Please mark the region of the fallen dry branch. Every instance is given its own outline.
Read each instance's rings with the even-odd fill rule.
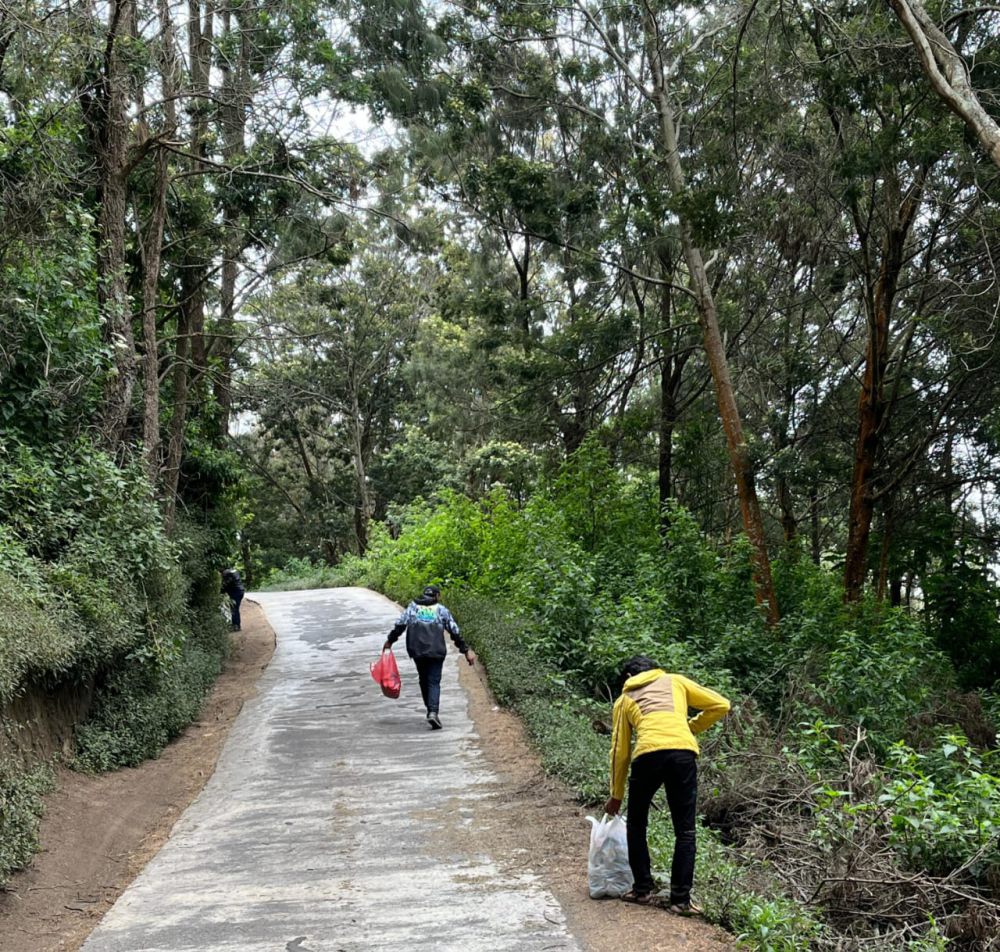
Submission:
[[[995,837],[943,876],[909,868],[891,836],[895,801],[879,802],[886,778],[860,728],[850,743],[844,743],[841,764],[810,770],[775,741],[772,749],[762,753],[759,733],[744,750],[720,749],[713,758],[711,784],[719,792],[705,804],[706,817],[750,870],[761,870],[762,882],[754,885],[765,895],[777,888],[818,912],[827,928],[815,947],[833,952],[868,949],[905,949],[908,943],[926,937],[930,921],[956,948],[973,952],[1000,951],[1000,893],[997,883],[973,872],[983,866],[1000,869],[1000,845]],[[740,737],[740,725],[734,725],[734,736]]]

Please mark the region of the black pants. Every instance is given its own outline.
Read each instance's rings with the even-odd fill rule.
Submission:
[[[414,662],[417,668],[420,687],[424,705],[429,712],[437,713],[439,709],[440,687],[444,658],[414,658]]]
[[[244,590],[239,589],[234,592],[229,593],[232,627],[236,630],[241,630],[241,625],[240,604],[245,594]]]
[[[647,834],[649,809],[654,796],[661,786],[665,788],[675,836],[675,844],[671,872],[671,903],[685,903],[690,901],[694,873],[696,842],[697,758],[690,750],[658,750],[641,755],[632,762],[627,809],[627,835],[629,858],[636,893],[647,893],[656,889],[651,873]]]

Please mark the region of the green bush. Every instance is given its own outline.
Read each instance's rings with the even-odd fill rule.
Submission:
[[[11,873],[27,864],[37,849],[39,820],[42,814],[42,797],[52,787],[52,774],[50,769],[44,766],[26,771],[18,764],[0,761],[0,888],[7,882]]]
[[[345,574],[345,567],[341,566],[334,567],[305,558],[294,558],[287,561],[282,568],[272,570],[264,576],[258,588],[262,591],[293,591],[310,589],[335,587],[344,584],[341,580]]]
[[[157,507],[138,465],[122,468],[83,439],[49,454],[18,444],[6,447],[5,478],[0,486],[0,590],[9,609],[0,618],[0,703],[9,699],[28,681],[57,677],[70,671],[89,675],[139,647],[152,635],[154,642],[171,643],[184,623],[181,606],[161,598],[175,583],[169,578],[177,573],[178,547],[165,537]]]
[[[37,449],[13,441],[4,448],[5,479],[0,486],[0,592],[6,609],[0,616],[0,705],[15,696],[24,686],[67,676],[96,677],[97,693],[90,720],[79,728],[79,762],[91,769],[110,769],[154,755],[195,715],[208,685],[217,673],[227,645],[219,605],[218,565],[224,528],[179,519],[173,540],[167,540],[157,505],[138,463],[121,466],[82,438],[61,447]]]
[[[860,623],[842,631],[834,638],[817,674],[818,695],[827,709],[840,717],[865,725],[873,741],[881,748],[904,733],[915,718],[934,707],[941,695],[955,684],[953,671],[945,655],[936,649],[931,638],[916,619],[897,608],[870,612],[857,618]]]
[[[102,687],[98,700],[87,721],[77,729],[75,767],[86,771],[99,772],[138,765],[145,760],[155,757],[196,718],[206,695],[220,671],[224,657],[223,636],[202,644],[192,641],[185,643],[177,660],[164,668],[136,662],[116,671]],[[217,629],[225,631],[220,622]]]
[[[879,808],[889,811],[891,828],[890,842],[896,847],[910,868],[943,876],[960,867],[967,867],[970,874],[983,884],[1000,872],[1000,758],[997,751],[976,752],[965,737],[953,733],[940,738],[938,744],[922,753],[900,743],[894,746],[889,755],[889,777],[877,799]]]

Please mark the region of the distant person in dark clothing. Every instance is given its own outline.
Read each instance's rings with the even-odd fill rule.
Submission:
[[[240,604],[245,594],[244,588],[238,571],[231,567],[222,571],[222,578],[221,593],[227,595],[230,600],[232,631],[241,631]]]
[[[420,597],[410,603],[401,615],[385,642],[382,650],[388,650],[405,631],[407,652],[417,667],[422,698],[427,711],[426,718],[431,729],[436,730],[442,727],[439,715],[440,683],[444,661],[447,655],[447,647],[443,632],[447,630],[458,649],[465,657],[469,665],[475,664],[476,656],[461,637],[459,627],[448,609],[439,603],[440,589],[436,586],[427,586]]]

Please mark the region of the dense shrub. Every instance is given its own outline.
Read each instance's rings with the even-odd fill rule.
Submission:
[[[143,663],[137,659],[116,670],[102,687],[98,700],[88,720],[78,728],[76,765],[87,771],[104,771],[126,766],[136,766],[145,760],[154,757],[196,717],[206,694],[220,671],[227,641],[221,619],[213,623],[214,637],[185,641],[178,658],[168,665],[158,666]]]
[[[218,671],[229,644],[220,607],[218,567],[223,560],[231,517],[204,511],[199,524],[181,518],[171,540],[165,535],[160,512],[140,466],[128,463],[122,466],[82,438],[39,450],[10,439],[0,450],[5,479],[0,482],[0,593],[5,607],[0,616],[0,707],[30,685],[42,685],[69,677],[95,679],[95,699],[87,722],[77,728],[77,765],[99,771],[137,763],[156,754],[195,717],[208,688]],[[31,856],[44,773],[8,764],[0,774],[0,878]]]
[[[36,851],[39,820],[42,813],[42,795],[51,788],[52,776],[48,767],[42,766],[27,771],[19,764],[0,761],[0,887],[6,882],[11,872],[24,866]]]
[[[916,751],[904,744],[896,744],[890,753],[887,779],[876,801],[891,817],[891,841],[910,868],[944,876],[967,863],[971,876],[984,885],[1000,874],[1000,760],[996,750],[977,753],[963,736],[952,734],[940,738],[939,743],[924,752]]]

